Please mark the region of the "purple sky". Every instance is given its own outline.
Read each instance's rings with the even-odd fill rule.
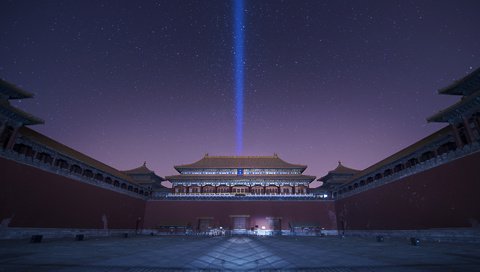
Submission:
[[[207,153],[214,155],[233,155],[235,151],[235,131],[233,73],[232,3],[228,1],[62,1],[16,1],[2,1],[0,21],[0,77],[34,93],[37,97],[14,104],[44,119],[46,124],[33,127],[50,137],[121,170],[140,166],[144,162],[160,176],[175,174],[173,165],[194,162]],[[276,152],[287,162],[308,164],[307,174],[322,176],[335,167],[339,159],[349,167],[363,169],[441,128],[443,124],[427,124],[426,118],[456,101],[457,97],[439,96],[436,91],[480,66],[479,1],[250,1],[245,4],[246,37],[244,155],[271,155]]]

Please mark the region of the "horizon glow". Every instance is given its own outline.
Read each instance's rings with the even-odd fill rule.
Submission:
[[[236,129],[236,155],[241,155],[243,148],[243,126],[244,104],[244,0],[234,0],[234,63],[235,85],[235,107]]]

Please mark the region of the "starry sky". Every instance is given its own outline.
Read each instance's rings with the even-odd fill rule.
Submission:
[[[4,1],[0,2],[0,77],[35,94],[35,98],[12,103],[45,120],[45,124],[31,127],[38,131],[120,170],[135,168],[144,162],[160,176],[175,174],[174,165],[194,162],[204,155],[235,155],[235,97],[234,86],[233,1],[108,1]],[[480,38],[478,34],[480,1],[404,1],[261,1],[245,0],[245,51],[244,130],[243,155],[271,155],[275,153],[288,162],[308,165],[307,174],[322,176],[335,167],[340,159],[348,167],[363,169],[441,128],[445,124],[428,124],[425,119],[459,99],[438,95],[437,90],[447,86],[480,66]]]

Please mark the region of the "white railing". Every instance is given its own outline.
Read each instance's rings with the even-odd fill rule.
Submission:
[[[289,194],[291,195],[281,194],[260,195],[250,194],[243,194],[241,195],[229,193],[225,194],[207,194],[203,193],[193,194],[195,193],[183,194],[171,193],[164,195],[159,195],[154,193],[153,196],[156,199],[161,199],[172,200],[176,199],[181,200],[207,200],[205,199],[212,200],[256,200],[264,199],[283,200],[302,200],[309,199],[307,200],[316,199],[323,199],[314,194]]]

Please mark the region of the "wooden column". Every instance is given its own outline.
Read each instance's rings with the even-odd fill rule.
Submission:
[[[2,120],[0,125],[0,138],[1,136],[2,135],[4,131],[7,126],[7,122],[6,120]]]
[[[479,134],[480,134],[480,114],[476,116],[474,116],[474,117],[476,129]]]
[[[459,148],[463,147],[463,145],[459,135],[458,130],[456,126],[457,125],[453,123],[451,124],[450,125],[452,129],[453,135],[455,139],[458,149]]]
[[[467,140],[469,144],[473,142],[474,138],[473,133],[471,129],[470,124],[468,120],[468,118],[464,117],[463,116],[463,120],[465,128],[467,135]]]
[[[15,127],[12,133],[12,134],[8,140],[8,142],[6,146],[6,149],[12,149],[15,143],[16,138],[18,133],[18,131],[20,127]]]

